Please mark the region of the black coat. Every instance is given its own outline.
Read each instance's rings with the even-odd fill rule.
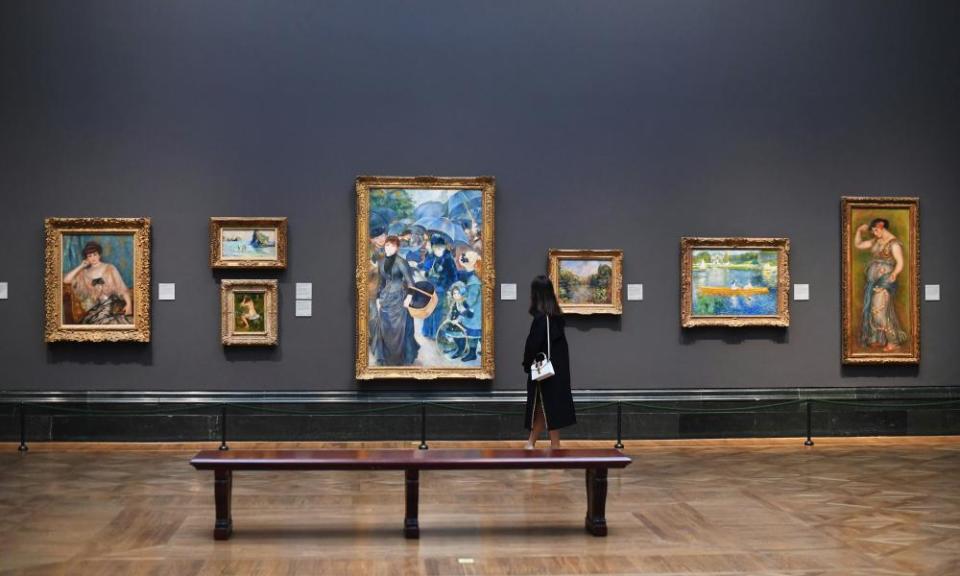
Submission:
[[[558,429],[574,424],[576,420],[571,388],[568,344],[564,332],[565,323],[562,316],[550,316],[550,345],[551,359],[556,375],[539,382],[532,381],[529,374],[530,366],[539,353],[547,353],[547,316],[541,313],[534,317],[525,346],[523,361],[524,370],[527,374],[527,396],[525,416],[525,427],[531,430],[534,413],[534,402],[541,403],[548,430]]]

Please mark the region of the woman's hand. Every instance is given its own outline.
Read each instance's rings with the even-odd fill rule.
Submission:
[[[124,315],[126,316],[130,316],[133,314],[132,305],[128,302],[125,306],[124,311]]]
[[[404,298],[403,305],[405,308],[409,308],[412,302],[413,295],[409,294]]]
[[[864,232],[868,230],[869,229],[869,225],[865,223],[864,223],[857,228],[857,233],[859,234]]]

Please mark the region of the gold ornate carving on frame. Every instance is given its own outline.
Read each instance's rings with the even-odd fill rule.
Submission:
[[[287,265],[287,217],[210,217],[209,229],[210,267],[224,269],[228,268],[237,269],[284,269]],[[222,254],[222,232],[223,228],[253,228],[276,229],[277,258],[268,260],[250,259],[246,260],[236,259],[223,259]]]
[[[548,266],[549,276],[559,300],[559,268],[561,260],[601,260],[610,262],[612,270],[610,283],[611,297],[611,303],[595,304],[569,303],[559,302],[564,314],[584,315],[599,314],[621,315],[623,310],[622,299],[622,273],[623,251],[618,249],[593,250],[589,249],[548,249]]]
[[[356,227],[356,310],[355,377],[360,380],[387,379],[493,379],[495,370],[494,345],[495,238],[494,216],[495,180],[492,176],[470,177],[439,177],[429,176],[407,177],[375,176],[359,176],[356,181],[357,218]],[[480,367],[462,368],[402,366],[371,366],[369,362],[368,297],[367,277],[371,269],[369,262],[369,242],[370,190],[385,188],[410,189],[445,189],[454,190],[473,189],[481,191],[483,218],[481,232],[482,252],[481,280],[482,286],[482,326]]]
[[[841,250],[842,254],[841,289],[841,355],[843,364],[920,364],[920,297],[921,293],[920,276],[920,242],[919,197],[841,197]],[[852,297],[852,258],[853,252],[851,232],[852,220],[852,212],[854,208],[869,209],[905,209],[909,211],[908,218],[910,230],[906,237],[911,249],[904,256],[909,268],[909,280],[913,286],[906,291],[910,296],[911,304],[907,309],[911,324],[910,336],[911,342],[910,351],[893,353],[880,351],[873,353],[855,353],[852,349],[850,338]],[[896,238],[904,238],[902,234],[898,232]]]
[[[273,346],[278,344],[278,280],[245,280],[231,279],[221,281],[221,336],[222,344],[226,346]],[[264,294],[264,331],[251,333],[235,332],[235,313],[234,292],[244,292],[258,292]]]
[[[149,342],[151,323],[150,315],[151,277],[150,257],[151,251],[151,218],[48,218],[44,220],[45,230],[45,323],[44,342]],[[129,325],[101,325],[63,324],[64,291],[63,284],[62,239],[64,234],[128,234],[133,236],[133,285],[129,288],[133,299],[133,323]]]
[[[716,238],[682,237],[681,245],[681,326],[685,328],[708,326],[742,327],[757,326],[788,327],[790,322],[789,299],[789,259],[790,243],[788,238],[754,238],[732,237]],[[699,248],[710,249],[774,249],[778,250],[777,267],[777,314],[761,316],[698,316],[693,314],[692,307],[693,290],[692,251]]]

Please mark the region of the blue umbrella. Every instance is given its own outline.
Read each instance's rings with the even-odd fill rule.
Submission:
[[[415,225],[422,226],[427,232],[442,234],[449,243],[459,243],[469,245],[469,241],[461,225],[457,222],[445,217],[427,217],[416,221]]]
[[[450,218],[471,221],[480,221],[482,213],[482,194],[480,190],[460,190],[451,195],[447,202],[447,213]]]
[[[447,207],[445,203],[437,201],[428,201],[419,205],[414,209],[413,216],[413,221],[419,221],[425,218],[432,218],[442,217],[447,215]]]

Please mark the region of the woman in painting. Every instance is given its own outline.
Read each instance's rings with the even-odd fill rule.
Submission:
[[[131,294],[115,265],[101,261],[103,249],[101,245],[94,241],[88,241],[82,251],[83,261],[63,277],[63,284],[71,290],[72,297],[79,302],[83,313],[79,320],[80,324],[111,325],[116,324],[131,324],[130,318],[133,314]]]
[[[398,255],[400,244],[399,238],[391,235],[386,238],[384,245],[384,258],[378,263],[379,279],[375,295],[377,311],[377,325],[372,344],[377,364],[383,366],[401,366],[413,364],[417,357],[420,345],[415,340],[414,320],[408,312],[412,297],[407,291],[414,283],[410,268],[406,260]]]
[[[576,423],[574,403],[572,397],[568,347],[564,332],[565,323],[550,280],[541,274],[531,282],[531,298],[529,311],[533,319],[524,350],[523,367],[527,374],[527,397],[525,415],[525,426],[530,432],[525,448],[533,449],[538,438],[544,429],[548,430],[552,449],[560,447],[560,429]],[[530,376],[531,364],[538,358],[543,359],[547,354],[548,339],[550,356],[555,374],[544,380],[534,382]]]
[[[907,341],[908,335],[901,327],[897,317],[894,303],[897,287],[897,279],[904,266],[903,248],[901,242],[889,231],[889,221],[882,218],[874,218],[869,225],[863,224],[857,229],[854,240],[856,248],[870,251],[871,257],[866,269],[866,280],[864,290],[860,337],[861,345],[872,348],[879,348],[886,352],[893,352]],[[860,235],[869,230],[873,238],[862,239]]]
[[[430,239],[431,253],[425,258],[423,271],[428,281],[434,286],[438,299],[438,304],[431,315],[424,320],[422,326],[422,336],[435,340],[438,328],[444,320],[444,312],[447,308],[446,294],[449,288],[457,279],[457,268],[453,257],[447,246],[447,241],[442,235],[436,234]]]
[[[243,311],[241,315],[241,321],[244,330],[250,330],[253,322],[256,322],[260,320],[260,316],[257,312],[253,301],[250,295],[245,294],[242,299],[240,308]]]

